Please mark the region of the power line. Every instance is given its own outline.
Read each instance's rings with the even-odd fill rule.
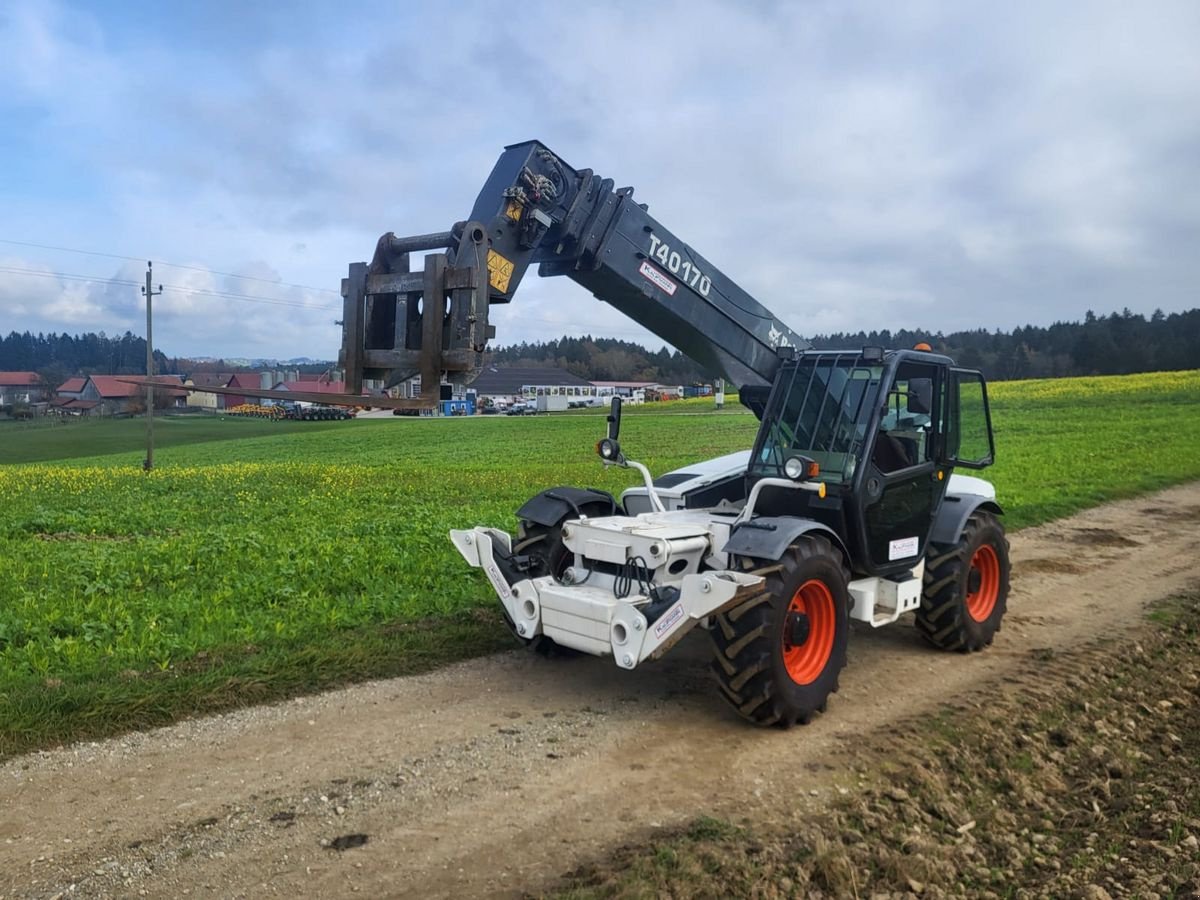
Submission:
[[[274,298],[220,291],[176,285],[163,285],[172,290],[183,293],[296,308],[327,311],[340,309],[336,306],[312,304]],[[0,272],[101,285],[139,286],[139,282],[122,279],[102,279],[90,276],[7,266],[0,266]]]
[[[320,292],[338,294],[339,291],[329,288],[317,287],[303,284],[286,282],[265,278],[221,271],[200,266],[160,262],[160,266],[208,273],[287,287],[291,287]],[[110,253],[8,239],[0,239],[0,243],[18,246],[80,254],[127,261],[141,262],[142,258]]]
[[[340,310],[341,307],[332,305],[306,304],[299,301],[294,301],[223,291],[199,288],[192,288],[187,286],[166,284],[164,287],[180,292],[212,296],[216,297],[289,306],[299,308],[325,310]]]

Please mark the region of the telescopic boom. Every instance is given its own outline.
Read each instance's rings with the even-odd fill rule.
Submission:
[[[530,141],[506,147],[479,194],[469,219],[447,232],[401,237],[389,232],[380,238],[371,263],[352,263],[342,286],[344,302],[342,362],[349,392],[359,393],[364,378],[383,378],[391,385],[419,373],[422,377],[422,400],[434,402],[443,374],[452,382],[469,383],[482,367],[487,341],[496,335],[489,321],[490,305],[511,302],[530,264],[538,264],[540,276],[567,276],[694,360],[699,365],[741,387],[764,388],[771,384],[779,364],[778,347],[808,347],[772,313],[649,214],[647,206],[633,201],[633,187],[614,189],[614,182],[586,170],[573,169],[538,141]],[[410,271],[410,254],[431,250],[420,272]]]

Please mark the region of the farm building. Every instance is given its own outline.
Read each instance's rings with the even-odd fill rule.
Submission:
[[[72,377],[57,387],[54,398],[51,402],[51,411],[65,415],[90,415],[95,408],[99,405],[99,401],[84,399],[83,394],[88,382],[87,377]]]
[[[29,404],[45,401],[47,392],[43,385],[40,377],[35,372],[21,371],[5,371],[0,373],[0,406],[9,406],[15,404]]]
[[[270,388],[275,391],[300,392],[335,395],[346,393],[346,384],[342,381],[333,382],[325,380],[323,375],[319,381],[317,376],[312,376],[312,380],[301,379],[282,381],[277,383]],[[271,405],[289,402],[276,399],[266,399],[261,402],[265,405]],[[363,389],[364,402],[368,395],[367,390]]]
[[[226,408],[226,396],[202,391],[187,391],[186,402],[187,407],[214,410]],[[234,376],[230,373],[196,372],[184,379],[184,386],[207,387],[227,387]]]
[[[72,378],[59,387],[53,407],[66,414],[99,415],[124,415],[139,411],[144,407],[144,393],[142,388],[123,379],[140,377],[138,376],[92,375],[84,378]],[[186,403],[186,393],[182,388],[182,379],[176,375],[165,375],[154,378],[165,387],[156,390],[156,407],[162,407],[160,395],[165,394],[167,407],[183,407]]]
[[[602,394],[610,396],[614,395],[629,398],[640,397],[647,400],[652,395],[659,399],[664,394],[669,396],[673,391],[677,396],[681,389],[676,386],[668,386],[653,382],[633,381],[596,381],[592,382]]]
[[[254,391],[262,388],[261,379],[258,373],[234,373],[225,386],[232,389],[238,389]],[[247,395],[222,395],[223,408],[228,409],[251,402],[255,402],[255,397]]]
[[[57,387],[55,394],[58,398],[64,400],[77,400],[82,399],[82,394],[87,383],[87,377],[72,377]]]
[[[479,403],[489,400],[495,405],[506,405],[516,400],[531,399],[542,396],[590,397],[599,395],[597,389],[591,382],[560,369],[543,367],[516,367],[486,366],[468,387],[476,392]]]
[[[417,398],[421,393],[421,376],[418,374],[402,381],[387,390],[387,394],[396,398]],[[467,388],[457,384],[452,385],[443,381],[440,386],[442,400],[450,399],[459,400],[465,399]],[[373,390],[382,390],[382,383],[364,381],[364,387],[368,386]],[[469,389],[475,390],[473,383]]]

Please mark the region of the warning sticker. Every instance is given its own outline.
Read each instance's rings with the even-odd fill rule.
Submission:
[[[655,637],[660,639],[682,620],[684,613],[682,602],[677,602],[659,619],[654,628]]]
[[[643,261],[639,267],[639,271],[643,276],[657,287],[669,295],[673,295],[677,288],[676,283],[663,273],[646,261]]]
[[[519,221],[521,217],[522,205],[515,200],[509,200],[506,206],[505,214],[510,220]]]
[[[889,561],[892,561],[909,557],[914,556],[918,553],[919,545],[919,538],[915,536],[902,539],[894,540],[889,543]]]
[[[491,286],[501,293],[506,293],[514,268],[513,263],[494,250],[489,250],[487,258],[487,265],[489,272],[489,282]]]

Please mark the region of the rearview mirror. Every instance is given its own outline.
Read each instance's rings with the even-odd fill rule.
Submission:
[[[611,402],[611,410],[607,417],[608,427],[608,431],[607,435],[610,440],[617,441],[619,437],[622,403],[622,397],[613,395]]]
[[[911,378],[908,383],[906,408],[907,412],[915,414],[931,415],[933,402],[933,387],[931,378]]]

